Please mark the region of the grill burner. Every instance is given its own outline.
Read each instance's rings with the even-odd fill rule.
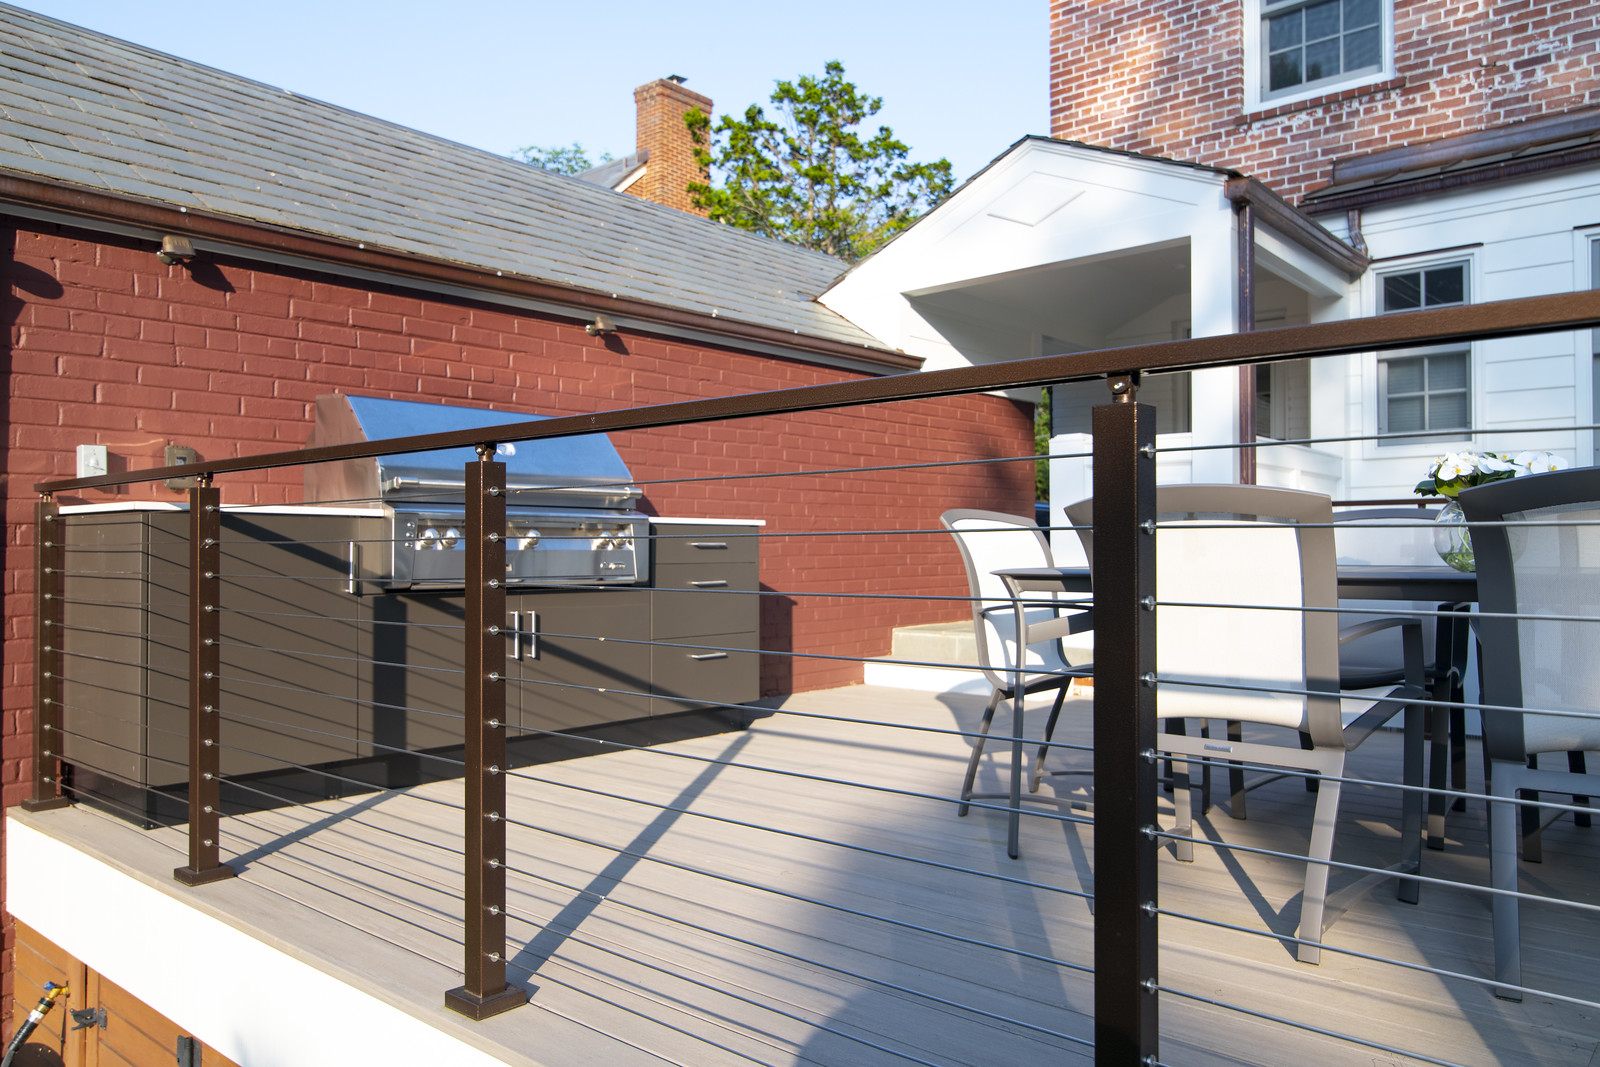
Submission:
[[[606,435],[595,434],[497,445],[497,459],[507,466],[507,585],[637,584],[649,575],[648,518],[635,510],[641,492]],[[310,465],[305,472],[306,503],[379,503],[389,518],[389,544],[383,553],[368,549],[361,554],[360,578],[386,588],[460,588],[464,581],[465,465],[477,459],[470,447]],[[307,447],[347,444],[537,420],[544,416],[404,401],[338,395],[317,398],[316,421]]]

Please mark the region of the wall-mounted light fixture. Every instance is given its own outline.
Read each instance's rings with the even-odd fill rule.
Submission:
[[[593,336],[605,333],[616,332],[617,328],[615,324],[607,315],[597,314],[594,320],[585,327],[586,333]]]
[[[189,238],[179,235],[165,235],[162,239],[161,249],[157,254],[158,259],[163,263],[169,265],[176,263],[186,263],[196,257],[196,250]]]

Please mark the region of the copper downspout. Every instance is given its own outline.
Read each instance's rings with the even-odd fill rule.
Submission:
[[[1254,239],[1255,229],[1254,206],[1248,199],[1235,200],[1236,226],[1238,238],[1238,265],[1237,294],[1238,333],[1252,332],[1255,318],[1254,280]],[[1256,414],[1256,367],[1251,364],[1241,364],[1238,369],[1239,406],[1238,439],[1242,446],[1239,455],[1239,484],[1254,485],[1257,480],[1257,451],[1254,445],[1257,435]]]

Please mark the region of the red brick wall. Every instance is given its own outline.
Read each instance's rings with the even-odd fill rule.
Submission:
[[[1526,0],[1494,4],[1461,0],[1394,0],[1396,77],[1385,84],[1246,114],[1242,0],[1108,0],[1092,3],[1051,0],[1051,131],[1056,137],[1187,161],[1240,169],[1292,200],[1327,181],[1332,160],[1408,143],[1432,140],[1600,103],[1600,8],[1588,0]]]

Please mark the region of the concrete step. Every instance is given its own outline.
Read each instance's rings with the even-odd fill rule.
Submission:
[[[972,622],[964,620],[957,622],[926,624],[896,628],[892,634],[891,657],[895,659],[910,660],[927,663],[943,663],[976,666],[978,662],[976,639]]]

